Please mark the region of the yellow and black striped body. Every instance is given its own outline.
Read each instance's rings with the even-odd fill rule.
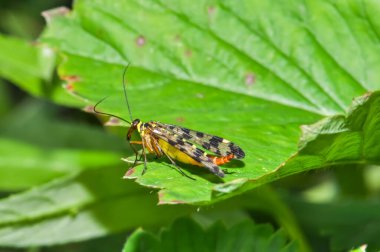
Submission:
[[[166,156],[175,164],[173,160],[176,160],[182,163],[205,167],[217,176],[224,177],[224,172],[217,166],[228,162],[234,158],[243,158],[245,154],[237,145],[225,139],[204,133],[176,126],[153,121],[146,123],[141,122],[139,119],[133,121],[126,138],[130,141],[133,131],[137,130],[141,137],[141,142],[134,141],[130,143],[137,143],[143,145],[143,152],[145,155],[145,148],[151,153],[155,154],[158,157]],[[216,155],[206,153],[206,152],[199,148],[194,144],[198,144],[199,146],[216,154]]]
[[[166,155],[173,159],[174,159],[185,164],[190,164],[199,166],[203,167],[203,165],[192,158],[188,155],[181,151],[177,148],[160,138],[154,135],[153,133],[157,125],[153,122],[148,123],[144,123],[140,122],[137,126],[137,130],[141,137],[144,145],[148,150],[151,153],[155,154],[159,157]]]

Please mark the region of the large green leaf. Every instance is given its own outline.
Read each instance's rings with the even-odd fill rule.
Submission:
[[[59,103],[63,103],[67,105],[77,106],[81,103],[66,92],[66,90],[62,88],[60,81],[56,80],[56,76],[54,76],[53,71],[56,64],[56,52],[45,45],[34,42],[29,42],[9,36],[2,35],[0,33],[0,77],[7,79],[32,95],[42,97],[47,97],[52,99]]]
[[[128,239],[122,252],[152,251],[156,252],[161,251],[249,251],[300,251],[295,243],[289,243],[286,237],[282,231],[274,232],[273,228],[269,225],[256,225],[249,221],[242,222],[231,227],[227,228],[219,222],[210,227],[205,230],[195,222],[190,219],[179,219],[169,228],[161,232],[159,237],[140,229],[136,230]]]
[[[375,125],[378,108],[378,94],[362,98],[363,106],[353,106],[347,119],[341,116],[326,119],[310,128],[318,133],[311,139],[304,131],[302,150],[298,149],[297,142],[301,136],[300,125],[311,124],[324,117],[344,113],[352,98],[379,87],[380,55],[377,36],[380,26],[377,17],[380,12],[380,4],[375,1],[349,2],[296,0],[292,1],[270,1],[248,0],[238,3],[232,0],[214,1],[133,1],[77,0],[73,12],[63,16],[49,16],[50,23],[41,40],[62,52],[64,61],[59,70],[60,77],[68,81],[66,89],[92,106],[105,96],[111,96],[98,109],[121,116],[128,116],[122,92],[121,75],[126,64],[131,64],[127,74],[127,89],[133,115],[143,120],[157,120],[187,127],[222,136],[239,144],[247,153],[243,162],[234,162],[223,180],[195,167],[184,168],[198,180],[194,181],[182,176],[165,162],[150,161],[147,174],[141,177],[141,165],[130,172],[128,177],[137,177],[137,182],[143,185],[159,188],[160,203],[204,203],[214,199],[225,198],[287,175],[332,164],[352,162],[357,163],[378,162],[378,129]],[[375,148],[360,147],[356,134],[365,134],[362,144]],[[361,114],[366,114],[366,124],[360,124]],[[358,156],[358,150],[370,152]]]
[[[130,181],[125,183],[120,177],[120,170],[113,167],[109,167],[101,169],[88,170],[77,176],[57,180],[26,192],[3,199],[0,203],[0,246],[25,247],[59,244],[83,240],[116,232],[135,227],[139,225],[150,226],[163,224],[174,218],[193,210],[193,208],[185,206],[156,206],[156,196],[149,193],[148,189],[144,189]]]
[[[221,196],[234,190],[238,192],[244,191],[257,186],[257,183],[262,183],[310,169],[328,167],[334,165],[361,164],[380,163],[380,147],[379,143],[380,131],[380,92],[378,91],[373,93],[365,95],[356,99],[348,112],[347,116],[340,115],[336,116],[328,117],[312,125],[303,127],[303,134],[301,138],[299,151],[273,172],[265,175],[253,181],[245,181],[234,187],[233,181],[227,184],[221,185],[215,188]]]
[[[168,223],[177,217],[195,212],[199,219],[218,219],[233,225],[239,220],[248,220],[247,214],[244,218],[237,218],[233,213],[238,210],[242,212],[241,208],[264,209],[274,217],[292,239],[305,246],[303,238],[300,234],[293,217],[271,191],[265,190],[250,196],[236,197],[209,207],[198,208],[187,206],[156,206],[157,196],[149,189],[145,189],[130,181],[123,181],[120,177],[120,170],[115,167],[107,167],[99,169],[86,170],[79,175],[59,179],[33,189],[4,199],[0,201],[0,246],[22,247],[54,245],[84,240],[138,227],[148,228]],[[232,231],[245,233],[249,235],[255,230],[266,237],[267,232],[261,233],[262,228],[242,225],[248,229],[242,229],[238,225],[223,235],[228,236]],[[218,230],[220,225],[209,230],[210,234]],[[221,227],[220,232],[226,232],[225,228]],[[283,237],[282,233],[278,236]]]

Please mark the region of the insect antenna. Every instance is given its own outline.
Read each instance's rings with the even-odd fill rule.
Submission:
[[[129,113],[130,116],[130,120],[133,121],[133,119],[130,107],[128,100],[125,81],[125,76],[129,66],[129,63],[125,68],[123,74],[123,89],[125,98]]]
[[[106,97],[102,99],[95,104],[93,108],[94,113],[95,113],[103,115],[111,116],[119,119],[130,124],[131,124],[131,122],[123,118],[112,114],[99,111],[96,109],[98,105],[104,101],[104,100],[108,98],[109,97]]]
[[[127,95],[125,81],[125,76],[129,66],[129,63],[125,68],[123,72],[123,79],[122,77],[123,85],[123,89],[126,102],[131,120],[131,121],[129,121],[123,118],[112,114],[99,111],[96,109],[98,105],[108,98],[109,97],[106,97],[97,102],[93,108],[94,113],[100,114],[103,115],[111,116],[119,119],[130,124],[133,119],[128,100]]]

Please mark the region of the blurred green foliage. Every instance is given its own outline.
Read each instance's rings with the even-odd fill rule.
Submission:
[[[17,1],[5,0],[0,2],[0,29],[1,33],[18,37],[30,40],[34,40],[37,36],[38,37],[44,26],[44,21],[41,12],[47,9],[53,8],[59,6],[70,6],[72,1],[68,0],[27,0]]]
[[[237,224],[227,229],[223,224],[219,222],[204,230],[200,225],[193,221],[186,219],[179,219],[173,223],[170,228],[160,233],[160,238],[149,233],[139,229],[132,234],[126,243],[123,252],[142,251],[180,251],[186,248],[190,251],[223,251],[227,252],[232,251],[283,251],[281,252],[299,251],[299,247],[294,243],[287,243],[287,239],[282,230],[280,230],[275,233],[270,225],[256,225],[248,221]]]

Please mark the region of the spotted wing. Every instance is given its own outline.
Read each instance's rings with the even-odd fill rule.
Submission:
[[[211,158],[207,156],[207,154],[202,150],[198,148],[194,145],[190,143],[185,139],[176,135],[168,130],[159,126],[157,126],[152,130],[152,134],[166,142],[180,151],[184,153],[205,166],[209,170],[213,173],[220,177],[224,177],[224,173],[218,166],[214,164]]]
[[[238,146],[234,143],[220,137],[193,130],[181,127],[174,125],[160,123],[156,122],[159,126],[179,136],[184,139],[199,145],[208,150],[220,156],[227,156],[233,153],[234,158],[241,159],[245,157],[244,151]]]

